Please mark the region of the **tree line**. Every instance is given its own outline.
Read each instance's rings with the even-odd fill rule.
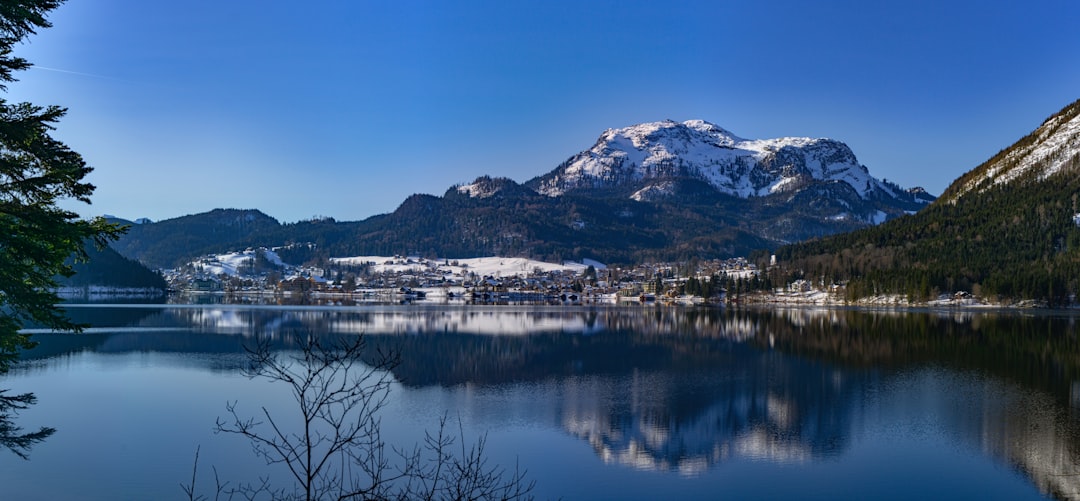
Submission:
[[[1054,306],[1071,304],[1080,288],[1080,229],[1076,217],[1080,210],[1080,154],[1062,162],[1065,168],[1045,179],[1018,179],[966,194],[954,202],[945,201],[932,204],[920,212],[858,231],[786,246],[776,251],[781,267],[772,273],[780,280],[803,278],[826,283],[846,283],[848,297],[855,298],[884,293],[903,294],[914,300],[924,300],[961,291],[1001,300],[1033,299]],[[1032,172],[1042,171],[1037,165]]]

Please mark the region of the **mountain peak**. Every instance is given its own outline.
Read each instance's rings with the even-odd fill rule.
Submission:
[[[512,180],[504,177],[493,177],[485,175],[477,178],[470,184],[458,185],[450,190],[472,198],[483,199],[503,195],[515,195],[528,190]]]
[[[725,129],[712,123],[698,119],[683,121],[682,125],[694,130],[705,133],[728,137],[735,141],[740,141],[744,140]]]
[[[719,126],[703,120],[674,121],[666,120],[606,130],[593,147],[570,158],[554,171],[529,183],[536,191],[549,196],[557,196],[578,190],[624,187],[628,197],[656,183],[673,178],[691,178],[705,181],[722,193],[743,198],[765,196],[789,192],[810,182],[845,183],[862,199],[904,196],[870,175],[867,168],[859,164],[852,150],[842,142],[825,138],[793,137],[757,140],[744,139]]]
[[[678,140],[693,140],[692,135],[695,134],[710,138],[713,144],[733,144],[744,140],[719,126],[703,120],[691,120],[680,122],[668,119],[663,121],[653,122],[648,122],[615,129],[607,129],[598,142],[608,141],[627,140],[636,147],[651,143]]]

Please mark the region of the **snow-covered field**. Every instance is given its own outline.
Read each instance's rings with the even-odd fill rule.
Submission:
[[[213,275],[219,275],[223,274],[231,276],[237,276],[241,268],[245,266],[250,266],[254,263],[256,251],[252,250],[241,252],[236,252],[225,254],[217,255],[212,258],[199,261],[196,266],[201,268],[203,272]]]
[[[374,256],[359,256],[355,257],[330,258],[332,264],[358,266],[368,263],[373,263],[371,271],[377,273],[404,273],[425,271],[447,273],[461,276],[472,272],[478,276],[508,277],[529,275],[538,270],[544,273],[559,271],[581,274],[591,265],[598,270],[604,269],[605,265],[595,261],[552,263],[523,258],[488,257],[461,259],[433,259]]]
[[[428,259],[416,257],[360,256],[329,259],[329,270],[318,267],[304,267],[282,262],[281,258],[272,250],[262,248],[255,250],[209,255],[192,262],[190,266],[200,276],[218,277],[223,276],[238,277],[251,276],[256,272],[254,264],[258,253],[263,253],[267,261],[277,266],[286,279],[295,276],[301,276],[321,282],[335,272],[333,268],[368,265],[368,273],[394,275],[415,275],[429,279],[454,279],[458,283],[470,277],[480,278],[489,277],[496,279],[531,276],[538,272],[542,274],[561,273],[581,275],[591,266],[598,270],[607,268],[604,264],[594,261],[553,263],[523,258],[491,257],[460,259]],[[441,289],[436,293],[443,294],[449,292]]]

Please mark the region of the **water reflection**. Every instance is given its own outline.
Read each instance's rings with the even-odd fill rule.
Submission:
[[[288,348],[289,333],[298,330],[334,335],[367,334],[372,349],[397,349],[404,359],[393,375],[410,388],[477,386],[508,389],[505,405],[549,411],[531,413],[587,443],[605,463],[696,476],[731,461],[747,460],[796,465],[842,457],[854,447],[852,439],[865,429],[904,430],[925,422],[946,441],[961,443],[1024,473],[1043,494],[1064,498],[1080,496],[1080,389],[1080,345],[1073,316],[964,312],[865,312],[839,309],[741,310],[688,310],[657,308],[591,308],[378,307],[362,308],[183,307],[71,308],[71,315],[98,328],[84,336],[38,336],[41,345],[26,356],[44,371],[51,362],[82,351],[114,352],[141,351],[234,354],[230,357],[193,357],[190,363],[228,372],[241,369],[244,340],[255,336],[275,340],[279,348]],[[550,392],[535,392],[536,384],[556,388]]]
[[[38,398],[32,393],[11,393],[11,389],[3,388],[0,392],[0,447],[8,450],[23,460],[27,460],[32,449],[55,433],[55,428],[43,426],[36,431],[26,432],[16,419],[20,411],[24,411],[36,404]],[[17,360],[20,350],[30,344],[26,334],[15,330],[17,326],[11,325],[13,321],[6,316],[2,318],[5,322],[0,331],[0,376],[6,374]]]
[[[776,315],[786,320],[772,327],[769,343],[776,350],[821,360],[832,360],[845,367],[885,367],[907,379],[901,384],[890,378],[889,402],[876,402],[893,414],[908,413],[913,421],[930,412],[944,417],[948,437],[956,437],[1024,472],[1044,494],[1060,498],[1080,497],[1080,423],[1075,390],[1080,379],[1080,344],[1077,337],[1076,318],[1072,315],[958,312],[910,314],[891,312],[866,313],[854,311],[812,312],[793,310]]]
[[[817,363],[785,360],[781,355],[734,350],[714,369],[674,375],[666,372],[637,372],[627,377],[610,380],[572,379],[566,383],[560,417],[563,428],[588,442],[605,462],[627,465],[638,469],[674,471],[693,476],[714,465],[738,458],[785,463],[801,463],[841,453],[847,441],[851,414],[844,403],[859,386],[874,375],[868,372],[846,375]]]
[[[15,422],[15,417],[19,411],[25,410],[36,403],[36,397],[31,393],[9,395],[7,390],[0,390],[0,447],[5,448],[24,460],[29,459],[29,454],[33,447],[44,441],[55,433],[55,428],[42,426],[36,431],[27,432]]]

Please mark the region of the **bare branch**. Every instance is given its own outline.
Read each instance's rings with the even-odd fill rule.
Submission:
[[[286,357],[273,351],[269,339],[260,339],[247,350],[251,360],[244,374],[284,384],[294,396],[300,429],[293,431],[285,430],[266,407],[262,407],[262,421],[240,417],[235,400],[226,404],[229,419],[218,418],[214,431],[247,437],[256,456],[271,464],[284,464],[292,474],[294,485],[275,489],[267,477],[256,484],[243,484],[231,490],[218,483],[218,492],[251,500],[258,499],[529,499],[533,485],[517,467],[511,475],[499,466],[489,466],[483,455],[486,435],[470,447],[464,444],[464,429],[459,420],[457,437],[446,433],[447,416],[440,418],[438,432],[425,434],[425,442],[410,449],[393,448],[390,456],[382,439],[379,412],[388,404],[392,380],[391,370],[401,361],[397,354],[377,350],[369,363],[363,361],[366,345],[363,336],[325,340],[310,332],[299,332],[293,338],[301,352]],[[189,499],[206,499],[194,496],[198,453],[191,483],[183,488]],[[455,452],[452,447],[460,441],[460,450]]]

